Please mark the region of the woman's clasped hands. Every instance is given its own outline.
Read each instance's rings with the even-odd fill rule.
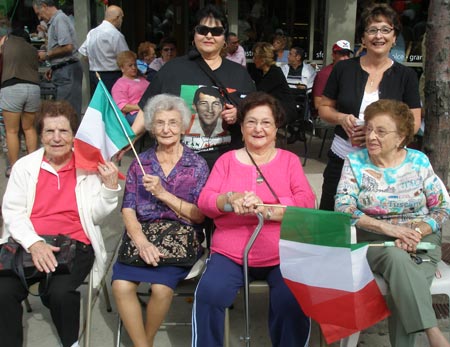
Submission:
[[[251,191],[245,191],[242,193],[235,193],[228,199],[233,208],[233,210],[236,214],[241,215],[261,213],[265,212],[264,211],[264,207],[259,205],[263,204],[262,200],[255,193]]]
[[[395,225],[391,225],[393,234],[392,236],[396,237],[395,246],[404,250],[410,253],[415,253],[417,248],[418,244],[421,240],[422,235],[415,230],[405,226]]]

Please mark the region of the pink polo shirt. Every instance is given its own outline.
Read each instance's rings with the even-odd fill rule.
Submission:
[[[36,195],[30,218],[33,225],[38,235],[52,235],[63,234],[86,244],[91,244],[82,226],[78,210],[75,191],[76,183],[77,183],[74,157],[73,155],[71,161],[65,166],[56,172],[45,158],[42,161],[37,183],[36,188]]]

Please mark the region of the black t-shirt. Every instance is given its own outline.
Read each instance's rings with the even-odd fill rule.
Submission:
[[[190,107],[193,103],[193,94],[196,88],[200,86],[215,86],[207,74],[201,69],[196,61],[191,59],[187,56],[182,56],[174,59],[168,62],[160,69],[143,95],[139,103],[140,108],[144,110],[148,99],[163,92],[182,97]],[[223,153],[231,149],[237,148],[242,145],[239,124],[233,126],[228,128],[229,131],[213,137],[184,135],[183,141],[186,145],[204,157],[211,168],[217,158]],[[225,86],[229,92],[238,91],[244,97],[249,93],[255,91],[255,87],[253,82],[245,68],[238,64],[223,58],[221,66],[214,71],[216,78]]]

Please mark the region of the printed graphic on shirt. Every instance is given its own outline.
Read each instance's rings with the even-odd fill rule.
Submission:
[[[190,106],[192,114],[191,122],[182,139],[183,143],[194,151],[199,152],[215,150],[222,146],[227,145],[231,142],[231,137],[227,131],[223,129],[223,126],[221,114],[224,107],[224,100],[220,92],[217,88],[209,86],[187,85],[182,85],[180,95],[186,102]]]

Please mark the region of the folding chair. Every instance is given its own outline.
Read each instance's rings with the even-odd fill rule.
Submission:
[[[329,129],[334,131],[335,125],[322,120],[318,117],[317,111],[312,104],[312,100],[309,100],[310,117],[308,118],[306,127],[310,130],[310,134],[308,142],[308,146],[304,148],[311,148],[312,140],[314,136],[318,136],[318,131],[320,132],[320,136],[322,136],[322,139],[320,148],[318,158],[322,158],[321,157]],[[305,150],[304,166],[308,156]]]
[[[296,116],[295,121],[290,123],[286,122],[284,133],[284,146],[286,149],[288,142],[288,135],[292,136],[296,140],[298,140],[304,143],[305,150],[305,154],[307,153],[308,147],[307,149],[308,143],[307,145],[306,134],[304,138],[299,138],[300,134],[305,134],[305,129],[307,124],[310,117],[309,101],[309,97],[306,89],[291,88],[291,92],[294,98],[295,102],[296,112]],[[305,159],[303,165],[305,165],[306,161]]]

